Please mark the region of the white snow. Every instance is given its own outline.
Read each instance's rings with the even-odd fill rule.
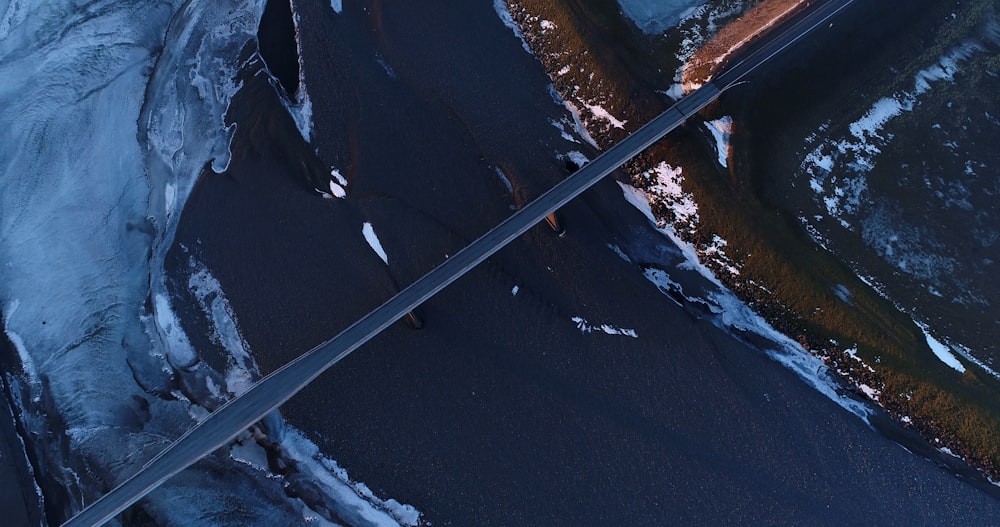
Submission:
[[[596,104],[585,104],[585,106],[596,118],[607,122],[612,126],[619,129],[623,129],[627,121],[623,121],[618,119],[612,115],[605,109],[601,106]]]
[[[377,236],[371,223],[365,222],[362,228],[362,232],[367,242],[374,252],[388,265],[388,258],[386,253]]]
[[[642,175],[649,177],[653,177],[657,183],[648,187],[649,199],[661,199],[673,212],[677,222],[686,224],[692,228],[698,223],[698,208],[692,194],[684,192],[682,186],[684,180],[682,167],[674,167],[662,161]]]
[[[689,295],[684,295],[687,301],[705,305],[713,313],[712,322],[723,329],[754,333],[766,339],[772,345],[762,350],[770,357],[795,373],[806,383],[843,408],[867,422],[871,409],[865,404],[840,394],[838,385],[828,367],[796,341],[780,333],[726,288],[708,268],[699,262],[695,248],[681,239],[670,225],[658,225],[649,205],[649,196],[638,189],[619,182],[626,200],[644,214],[654,226],[680,250],[683,260],[675,264],[678,272],[689,270],[696,272],[706,279],[711,289],[704,296],[693,298]],[[683,294],[679,284],[670,278],[667,272],[657,269],[647,269],[643,274],[664,293],[677,292]]]
[[[213,340],[219,343],[229,354],[229,367],[225,373],[226,389],[234,395],[242,395],[260,375],[259,368],[250,351],[249,347],[241,333],[234,313],[219,282],[204,265],[191,257],[190,266],[194,271],[188,281],[188,287],[195,297],[210,322]]]
[[[521,42],[523,49],[529,54],[533,54],[530,47],[525,39],[520,27],[514,20],[504,0],[493,0],[493,8],[504,25],[508,27]]]
[[[569,112],[572,119],[572,126],[578,136],[596,149],[600,149],[595,139],[591,136],[589,132],[582,122],[578,108],[572,103],[563,99],[551,84],[548,88],[551,96],[556,103],[565,107]]]
[[[949,50],[935,63],[915,75],[913,89],[877,99],[864,114],[848,125],[849,136],[838,139],[831,137],[821,142],[808,152],[800,166],[800,172],[809,177],[809,184],[817,199],[826,209],[828,214],[846,228],[854,228],[848,220],[857,215],[867,200],[867,174],[875,167],[877,158],[885,145],[894,137],[882,130],[886,125],[901,114],[912,111],[920,105],[920,96],[931,90],[932,83],[944,80],[953,81],[959,62],[984,49],[980,43],[969,41]],[[828,129],[829,123],[824,123],[817,132],[806,137],[806,143],[812,145],[817,137]]]
[[[346,197],[346,191],[336,180],[332,179],[329,181],[330,194],[332,197],[342,199]]]
[[[292,16],[295,32],[295,37],[298,65],[298,91],[294,94],[290,94],[294,99],[290,105],[286,104],[286,108],[292,117],[301,135],[306,142],[310,144],[313,124],[312,113],[312,103],[306,87],[305,68],[303,57],[303,47],[300,32],[300,16],[295,8],[295,4],[291,2]]]
[[[718,162],[723,167],[727,167],[727,163],[730,147],[730,139],[733,128],[733,118],[729,116],[725,116],[716,120],[708,121],[704,123],[706,127],[711,133],[716,143]]]
[[[917,322],[917,324],[924,333],[927,344],[937,358],[947,365],[960,373],[964,373],[966,369],[965,367],[952,352],[951,348],[938,340],[930,334],[928,325]]]
[[[879,391],[863,383],[858,385],[858,387],[866,396],[875,401],[878,401],[880,393]]]
[[[335,181],[339,186],[343,187],[347,187],[348,183],[347,179],[343,176],[337,168],[331,166],[330,174],[333,179],[331,182],[331,184]]]
[[[383,500],[375,496],[367,486],[351,481],[346,471],[335,462],[322,455],[314,443],[310,441],[299,431],[292,429],[282,437],[280,446],[285,457],[297,462],[297,468],[306,475],[329,496],[334,497],[335,514],[352,525],[368,525],[374,527],[415,527],[419,522],[420,513],[413,506],[401,504],[394,500]]]
[[[656,34],[676,25],[684,14],[707,1],[705,0],[617,0],[623,13],[631,19],[646,34]]]
[[[618,335],[627,336],[633,338],[638,338],[637,332],[633,329],[622,328],[613,326],[608,324],[593,325],[583,318],[578,316],[570,318],[574,322],[579,330],[583,333],[591,333],[596,330],[611,335]]]
[[[184,368],[192,366],[198,359],[196,353],[190,344],[174,312],[169,298],[164,294],[155,294],[154,299],[154,305],[155,321],[158,327],[158,332],[166,342],[167,356],[175,367],[180,367]]]
[[[905,110],[910,109],[910,106],[894,98],[882,98],[875,102],[865,115],[856,121],[850,124],[849,129],[851,134],[858,139],[864,141],[869,137],[882,139],[882,137],[879,133],[882,127],[893,118],[899,115]]]
[[[588,157],[582,153],[578,151],[571,151],[565,154],[568,159],[574,163],[579,167],[583,167],[585,165],[590,161]]]
[[[199,301],[215,328],[214,337],[232,354],[235,376],[201,376],[207,368],[193,349],[173,309],[178,301],[167,289],[163,263],[190,192],[206,164],[220,172],[228,165],[234,127],[224,123],[230,100],[239,88],[235,75],[244,45],[255,38],[264,1],[162,2],[151,5],[89,3],[84,11],[70,0],[15,2],[0,9],[0,145],[0,298],[7,334],[22,359],[25,375],[6,374],[18,412],[31,437],[55,439],[31,445],[69,501],[59,505],[79,511],[84,500],[134,471],[208,412],[174,385],[178,377],[202,382],[206,392],[244,389],[242,372],[255,368],[220,289],[207,271],[192,278],[206,294]],[[223,463],[209,469],[196,465],[143,500],[161,523],[184,524],[225,500],[265,525],[293,524],[270,497],[282,495],[281,484],[242,480],[239,495],[231,495],[234,478],[246,476],[243,468]],[[56,422],[66,434],[52,434]],[[33,379],[47,379],[44,388]]]

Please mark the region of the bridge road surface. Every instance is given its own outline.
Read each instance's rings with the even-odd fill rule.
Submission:
[[[765,38],[754,51],[719,77],[681,99],[677,103],[510,217],[333,338],[307,352],[258,381],[241,396],[233,398],[181,436],[120,485],[85,508],[65,523],[63,527],[78,527],[102,525],[176,474],[222,446],[284,403],[326,370],[454,281],[619,167],[676,128],[758,67],[837,14],[855,0],[832,0],[816,7],[779,33]]]

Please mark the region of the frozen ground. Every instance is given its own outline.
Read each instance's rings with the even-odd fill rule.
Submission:
[[[660,33],[676,25],[682,17],[696,7],[706,3],[706,0],[618,0],[623,13],[634,21],[637,26],[644,32],[650,34]]]
[[[842,255],[858,242],[866,249],[849,258],[863,275],[925,325],[936,338],[956,350],[973,348],[971,354],[988,363],[998,357],[996,322],[988,315],[997,301],[994,262],[997,258],[996,196],[998,158],[992,145],[1000,135],[994,100],[975,97],[976,92],[993,92],[997,83],[996,72],[982,71],[982,59],[996,53],[998,25],[991,21],[936,57],[918,65],[905,82],[906,89],[879,95],[864,110],[842,122],[836,118],[825,121],[803,140],[803,155],[794,186],[809,189],[817,209],[803,212],[800,219],[818,241]]]
[[[223,400],[244,390],[259,373],[220,286],[208,270],[193,260],[188,286],[212,331],[212,340],[226,351],[228,364],[221,371],[209,366],[192,346],[174,310],[182,306],[167,292],[163,264],[188,195],[205,166],[220,173],[228,166],[232,129],[223,118],[239,86],[235,80],[241,52],[255,37],[264,2],[164,3],[145,4],[98,2],[81,9],[75,2],[9,3],[0,12],[0,115],[5,123],[0,136],[0,302],[6,334],[19,356],[22,371],[5,374],[31,449],[44,467],[35,467],[52,517],[60,520],[123,479]],[[175,478],[148,498],[147,512],[161,523],[197,523],[211,516],[223,524],[243,525],[239,515],[217,516],[219,502],[249,510],[263,523],[290,524],[315,515],[298,500],[289,499],[274,477],[222,459],[211,459]],[[366,498],[351,507],[386,517],[371,524],[395,525],[414,514],[400,507],[397,520],[382,512],[390,503]],[[310,137],[308,97],[303,82],[290,109],[304,138]],[[308,451],[298,459],[311,478],[323,479],[333,472]],[[330,192],[345,183],[333,170]],[[285,428],[272,418],[271,440]]]

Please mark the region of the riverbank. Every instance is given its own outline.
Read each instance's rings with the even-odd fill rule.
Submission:
[[[42,525],[40,505],[40,499],[34,491],[35,487],[25,454],[21,438],[17,433],[6,389],[0,389],[0,462],[0,496],[4,496],[0,503],[0,513],[7,525]],[[4,385],[5,381],[0,381]]]
[[[851,28],[850,20],[866,21],[880,10],[871,6],[853,6],[838,19],[836,29],[810,39],[755,76],[750,86],[735,89],[705,115],[705,119],[736,115],[728,130],[732,138],[727,155],[721,152],[714,163],[716,140],[696,121],[653,148],[629,168],[633,184],[649,192],[651,204],[660,219],[693,245],[721,280],[783,332],[798,340],[838,371],[864,396],[873,398],[937,447],[959,454],[994,477],[998,455],[993,439],[999,434],[996,406],[1000,389],[984,371],[957,377],[929,351],[925,335],[902,311],[863,281],[834,255],[817,248],[814,241],[796,225],[796,216],[777,211],[764,197],[770,191],[764,183],[775,174],[759,174],[747,162],[747,140],[767,142],[769,124],[757,124],[746,119],[749,104],[780,82],[795,82],[793,74],[809,78],[809,55],[824,46],[837,46],[837,39],[850,38],[854,50],[895,31],[906,34],[903,24],[880,25],[864,38]],[[682,39],[684,44],[674,58],[663,63],[662,70],[695,53],[698,38],[708,42],[709,33],[688,30],[696,22],[683,21],[677,35],[649,36],[632,29],[613,28],[613,24],[594,25],[583,7],[565,10],[575,22],[571,35],[595,33],[595,43],[620,38],[626,51],[648,43],[651,50]],[[592,76],[598,86],[611,70],[605,63],[616,58],[607,54],[571,61],[570,72],[580,71],[576,78]],[[538,56],[557,56],[562,36],[525,30]],[[649,170],[664,160],[684,168],[673,172],[682,193],[662,194],[662,181]],[[553,5],[521,0],[513,10],[522,13],[521,21],[555,18]],[[710,4],[697,14],[708,28],[716,19],[732,20],[733,13]],[[614,80],[620,86],[662,85],[663,73],[653,77]],[[614,110],[641,114],[640,102]],[[547,68],[552,79],[561,78],[564,65]],[[562,93],[567,99],[581,98],[579,88]],[[641,123],[655,115],[659,105],[651,105]],[[601,143],[602,128],[587,122]],[[921,13],[929,21],[933,15],[915,8],[910,19]],[[630,100],[610,93],[608,100]],[[692,215],[688,204],[696,204],[697,213]],[[662,50],[649,57],[663,56]]]
[[[721,29],[705,42],[701,44],[682,67],[682,85],[686,93],[692,91],[707,82],[728,65],[731,57],[738,54],[750,44],[763,37],[766,33],[779,27],[811,4],[811,0],[765,0],[752,7],[734,20],[724,25]]]
[[[397,323],[290,401],[282,411],[347,472],[378,495],[414,505],[432,525],[482,525],[826,524],[907,521],[982,521],[1000,512],[996,502],[898,448],[769,358],[673,302],[645,277],[639,263],[655,260],[674,269],[684,258],[623,196],[615,182],[604,181],[559,212],[566,235],[560,238],[542,224],[419,308],[423,330]],[[370,2],[335,13],[322,3],[296,5],[301,17],[303,75],[313,103],[312,144],[303,143],[290,118],[273,109],[273,96],[235,101],[237,131],[228,173],[203,177],[187,205],[178,235],[171,273],[177,284],[187,284],[188,258],[193,255],[218,279],[263,372],[271,371],[344,327],[569,173],[570,152],[592,157],[596,151],[573,128],[570,113],[553,99],[545,72],[492,10],[481,2],[439,5]],[[326,199],[314,189],[334,168],[346,180],[345,199]],[[365,223],[381,242],[384,261],[367,241]],[[610,103],[605,108],[615,119],[630,120]]]

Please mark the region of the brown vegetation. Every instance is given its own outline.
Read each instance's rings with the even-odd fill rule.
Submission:
[[[722,28],[719,32],[696,51],[684,66],[682,83],[686,93],[694,90],[710,80],[726,63],[728,59],[742,48],[780,24],[810,4],[812,0],[764,0],[735,20]]]
[[[923,335],[908,316],[860,280],[836,256],[818,248],[801,229],[794,217],[784,216],[767,203],[760,185],[766,185],[745,150],[752,141],[754,130],[744,128],[735,135],[729,171],[724,171],[708,158],[694,126],[690,126],[654,146],[625,166],[635,185],[642,187],[640,174],[662,159],[684,159],[685,191],[693,194],[699,206],[700,221],[697,230],[679,233],[689,242],[704,250],[715,233],[728,241],[727,254],[743,265],[739,278],[716,270],[721,280],[779,330],[797,340],[855,385],[865,384],[880,391],[878,403],[937,447],[946,447],[991,476],[1000,476],[1000,382],[971,366],[964,375],[958,375],[931,355]],[[616,110],[628,115],[631,128],[655,116],[659,107],[634,96],[650,85],[662,85],[664,70],[671,70],[662,48],[675,34],[659,40],[642,35],[614,20],[614,12],[596,24],[593,15],[601,2],[586,0],[554,4],[535,0],[507,0],[522,24],[533,15],[558,20],[558,34],[529,35],[529,42],[565,98],[588,81],[623,92],[606,94],[620,102]],[[808,6],[805,0],[764,0],[718,33],[688,61],[684,79],[708,78],[738,49]],[[851,304],[839,300],[832,290],[844,286],[852,295]],[[842,350],[854,344],[870,369]],[[556,72],[565,64],[572,64],[572,81]],[[592,130],[601,146],[618,140]],[[654,68],[641,64],[641,47],[652,50],[646,57]],[[614,64],[625,57],[628,67]],[[989,0],[981,0],[974,5],[989,5]],[[558,40],[570,34],[570,42]]]

